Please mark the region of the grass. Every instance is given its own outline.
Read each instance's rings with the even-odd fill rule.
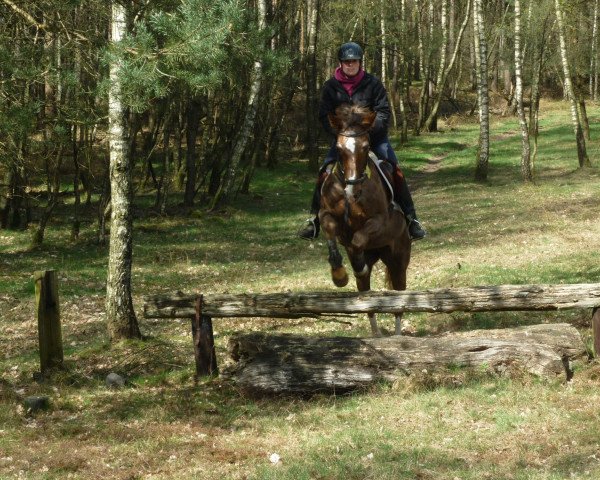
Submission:
[[[314,177],[297,158],[273,171],[259,170],[250,195],[241,197],[221,216],[200,211],[163,217],[149,213],[150,198],[140,198],[135,220],[133,290],[144,341],[108,345],[103,309],[107,249],[94,244],[94,224],[86,220],[79,242],[68,241],[69,205],[60,206],[40,249],[29,250],[29,232],[0,230],[0,478],[60,479],[64,478],[179,479],[214,477],[232,479],[549,479],[600,478],[600,442],[597,435],[600,368],[596,362],[579,366],[572,381],[567,384],[530,378],[496,378],[453,370],[451,375],[375,386],[370,391],[344,396],[249,398],[221,379],[193,385],[193,360],[188,322],[144,320],[140,312],[143,294],[178,291],[219,293],[331,290],[324,242],[300,242],[293,235],[307,215]],[[445,133],[415,136],[398,152],[429,238],[415,245],[409,275],[409,289],[486,284],[597,282],[600,272],[598,205],[599,107],[588,107],[593,134],[587,151],[596,167],[579,171],[568,111],[563,103],[545,103],[534,186],[520,182],[520,138],[514,118],[494,118],[488,183],[473,181],[477,126],[472,120],[451,118],[441,126]],[[66,367],[49,381],[39,384],[32,379],[37,368],[37,334],[33,313],[33,270],[58,269]],[[566,321],[578,327],[589,344],[589,311],[417,314],[406,316],[421,336],[450,331]],[[214,322],[219,363],[225,363],[227,339],[234,332],[255,330],[330,335],[369,336],[368,322],[361,316],[342,320],[218,319]],[[32,416],[22,410],[22,397],[38,394],[50,396],[51,409]],[[103,380],[111,370],[127,376],[131,385],[121,390],[107,390]],[[373,288],[383,289],[383,272],[377,272]],[[384,326],[392,330],[393,318],[383,317]],[[282,458],[276,465],[268,460],[274,452]]]

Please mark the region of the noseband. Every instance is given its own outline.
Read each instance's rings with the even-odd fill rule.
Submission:
[[[362,136],[368,134],[368,133],[370,129],[364,129],[363,131],[357,132],[352,133],[338,132],[338,135],[348,138],[354,138]]]

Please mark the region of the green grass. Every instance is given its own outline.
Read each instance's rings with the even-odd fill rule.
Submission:
[[[434,374],[345,396],[251,398],[221,379],[194,384],[189,321],[146,319],[140,315],[143,295],[173,291],[223,293],[332,290],[323,240],[310,243],[295,239],[295,232],[306,218],[315,177],[298,158],[272,170],[258,169],[250,195],[240,196],[228,210],[216,216],[200,210],[163,217],[151,214],[152,194],[137,197],[134,240],[133,293],[145,341],[109,345],[103,314],[107,248],[95,244],[94,208],[87,212],[78,242],[69,241],[69,204],[58,207],[41,248],[29,250],[30,232],[0,230],[0,478],[60,479],[65,478],[180,479],[212,477],[232,479],[397,479],[591,479],[600,477],[600,443],[597,435],[600,374],[597,363],[579,364],[569,385],[530,378],[499,378],[453,366],[445,376]],[[414,245],[408,281],[410,289],[496,284],[597,282],[600,275],[598,203],[600,196],[598,106],[588,106],[592,135],[587,151],[595,167],[579,171],[566,104],[548,102],[544,107],[534,185],[524,185],[520,178],[520,135],[514,118],[493,118],[489,181],[481,184],[473,180],[478,127],[472,119],[451,119],[439,126],[444,132],[413,137],[397,152],[430,237]],[[45,269],[58,269],[66,365],[51,381],[39,384],[31,379],[37,368],[37,331],[34,319],[32,272]],[[589,345],[589,311],[527,312],[424,314],[405,315],[419,335],[550,322],[567,322],[577,326]],[[224,366],[228,339],[234,332],[259,330],[317,335],[369,336],[366,316],[335,319],[214,319],[218,361]],[[51,410],[29,417],[20,405],[24,395],[50,395]],[[107,390],[103,379],[112,370],[127,376],[131,384],[123,390]],[[383,289],[383,272],[377,269],[373,288]],[[382,316],[383,326],[393,330],[393,317]],[[282,458],[275,466],[268,459],[274,452]]]

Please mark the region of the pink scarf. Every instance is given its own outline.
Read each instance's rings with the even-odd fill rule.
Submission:
[[[335,79],[339,81],[350,97],[351,97],[354,90],[357,85],[361,82],[365,75],[365,71],[362,69],[360,69],[359,73],[353,77],[349,77],[344,74],[341,67],[337,67],[334,74]]]

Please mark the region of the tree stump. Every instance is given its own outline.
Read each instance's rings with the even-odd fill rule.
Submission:
[[[244,391],[256,394],[310,394],[320,392],[345,392],[383,381],[397,382],[409,377],[440,372],[471,370],[509,375],[513,372],[526,372],[540,377],[569,379],[572,374],[571,361],[587,357],[586,348],[578,331],[569,324],[544,324],[517,328],[450,333],[433,337],[418,337],[396,336],[383,338],[307,337],[292,335],[270,335],[262,333],[240,334],[231,338],[229,346],[231,363],[222,373]]]

